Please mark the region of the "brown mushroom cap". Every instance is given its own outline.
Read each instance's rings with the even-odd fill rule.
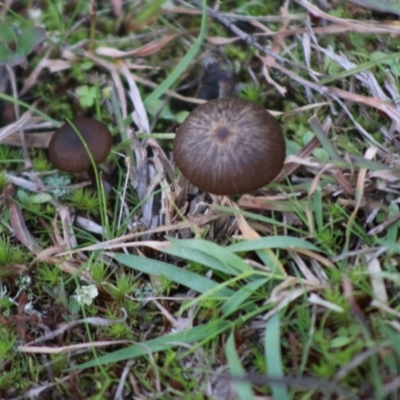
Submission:
[[[254,103],[237,98],[230,97],[207,101],[192,111],[177,131],[174,143],[174,159],[182,173],[189,181],[200,189],[207,192],[220,195],[236,194],[253,191],[262,187],[273,180],[282,169],[285,157],[285,141],[280,126],[271,114],[262,107]]]
[[[48,146],[48,153],[50,161],[54,167],[62,171],[70,173],[80,173],[89,170],[91,166],[91,162],[86,150],[81,140],[73,128],[69,123],[64,123],[54,134]],[[100,122],[91,118],[77,117],[70,122],[78,130],[86,143],[95,163],[100,164],[107,158],[112,146],[112,135],[106,126]]]

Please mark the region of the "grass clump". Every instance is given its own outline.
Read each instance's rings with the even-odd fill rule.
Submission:
[[[97,217],[100,213],[100,203],[99,199],[98,194],[90,189],[79,188],[69,193],[66,199],[70,204],[72,208],[73,207],[85,213],[90,214]]]

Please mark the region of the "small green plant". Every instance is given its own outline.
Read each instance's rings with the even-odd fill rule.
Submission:
[[[248,82],[250,83],[245,84],[240,93],[239,96],[244,99],[258,104],[263,104],[264,100],[264,96],[262,91],[262,87],[260,87],[260,85],[253,82]]]
[[[80,83],[86,83],[87,81],[87,76],[85,72],[91,69],[94,65],[92,61],[89,60],[85,61],[81,60],[78,62],[73,64],[72,66],[72,70],[71,72],[73,77]]]
[[[99,284],[107,279],[108,272],[107,268],[104,263],[100,261],[96,261],[93,265],[88,266],[88,269],[90,273],[92,278],[95,282]]]
[[[160,286],[159,288],[162,294],[169,295],[171,291],[177,287],[177,286],[174,282],[170,280],[165,277],[161,277],[160,282]]]
[[[0,191],[7,185],[8,181],[5,171],[1,171],[0,174]]]
[[[45,155],[43,151],[38,151],[34,153],[33,161],[32,159],[33,165],[33,169],[36,171],[47,171],[51,169],[51,165],[48,159],[47,155]]]
[[[24,207],[33,209],[34,210],[39,213],[40,211],[40,204],[45,203],[51,200],[51,195],[47,193],[42,193],[32,194],[21,189],[17,191],[17,195],[18,199]]]
[[[0,236],[0,265],[3,266],[14,264],[21,264],[27,262],[27,257],[25,253],[22,248],[15,246],[11,244],[9,238]]]
[[[87,108],[92,107],[95,103],[98,96],[98,90],[97,86],[89,86],[85,85],[83,86],[79,86],[76,90],[76,92],[78,96],[80,104],[83,108]]]
[[[23,159],[21,151],[18,149],[14,149],[9,146],[1,145],[0,146],[0,168],[4,171],[8,171],[8,172],[12,171],[18,167],[19,165],[23,163]]]
[[[53,265],[46,264],[42,264],[37,270],[37,278],[41,283],[44,287],[45,286],[53,287],[61,283],[62,278],[62,272],[60,268],[56,268],[55,269]]]
[[[99,198],[97,194],[91,190],[83,188],[79,188],[70,193],[67,197],[67,199],[72,206],[80,210],[92,215],[97,216],[99,213]]]
[[[133,336],[131,331],[129,327],[126,323],[117,323],[109,326],[106,330],[108,334],[111,338],[115,340],[124,339],[133,339]]]
[[[119,302],[123,300],[126,295],[130,295],[133,293],[134,287],[134,279],[133,275],[122,273],[121,275],[117,277],[117,280],[115,286],[110,286],[111,290],[111,294],[115,300]]]
[[[4,360],[9,357],[12,357],[11,353],[14,346],[16,342],[16,338],[14,337],[8,337],[7,332],[3,332],[3,333],[0,337],[0,360]]]
[[[248,51],[243,51],[240,47],[232,45],[227,45],[225,49],[225,53],[228,58],[232,60],[236,60],[241,63],[243,63],[247,60],[249,56]]]
[[[26,57],[32,52],[34,47],[45,39],[46,35],[45,29],[41,27],[34,27],[28,28],[19,33],[17,33],[11,25],[5,24],[0,24],[0,65],[6,65],[13,66],[20,65],[26,68],[27,62]]]

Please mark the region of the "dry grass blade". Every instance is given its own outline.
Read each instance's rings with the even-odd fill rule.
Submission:
[[[14,234],[22,244],[35,254],[38,254],[42,252],[42,249],[34,238],[29,231],[25,223],[23,215],[21,209],[18,205],[13,199],[15,192],[13,186],[9,185],[6,191],[6,200],[7,206],[10,211],[10,221],[12,229]]]
[[[32,115],[31,111],[26,111],[18,120],[1,129],[0,130],[0,143],[3,143],[9,136],[14,135],[18,133],[28,124],[32,122]],[[20,138],[20,142],[22,142],[22,139]]]
[[[98,47],[96,50],[96,54],[109,57],[116,58],[123,58],[132,56],[141,57],[147,57],[159,51],[166,45],[173,40],[180,36],[182,34],[170,34],[159,40],[156,40],[136,49],[128,51],[120,51],[114,48],[102,47]]]
[[[329,14],[321,10],[316,6],[312,4],[306,0],[295,0],[295,1],[313,15],[328,21],[334,22],[345,26],[347,30],[351,30],[357,32],[371,32],[372,29],[374,33],[396,33],[400,32],[400,28],[394,24],[392,25],[377,23],[373,21],[360,21],[348,19],[339,18]]]
[[[128,344],[131,342],[123,339],[118,341],[103,341],[86,343],[82,343],[73,345],[57,347],[41,346],[22,345],[18,347],[18,350],[23,353],[36,354],[66,354],[83,350],[89,351],[93,348],[100,348],[110,346],[120,345],[124,344]]]

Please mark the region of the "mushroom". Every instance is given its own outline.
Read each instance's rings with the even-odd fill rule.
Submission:
[[[262,107],[254,103],[239,98],[227,97],[208,101],[194,109],[178,129],[174,142],[174,157],[176,164],[188,181],[203,191],[219,195],[228,195],[254,191],[262,187],[273,180],[282,169],[285,157],[285,141],[280,126],[273,116]]]
[[[195,97],[201,99],[208,100],[231,96],[234,92],[236,80],[234,71],[223,67],[224,63],[222,57],[217,53],[213,51],[209,51],[204,54],[201,60],[201,66],[203,71],[201,75],[197,92]]]
[[[80,117],[76,117],[70,123],[66,123],[59,128],[54,134],[50,141],[48,148],[48,153],[50,161],[54,167],[64,172],[73,173],[81,173],[86,171],[90,172],[92,168],[91,161],[88,152],[89,151],[96,165],[101,163],[107,158],[112,146],[112,135],[106,126],[102,123],[92,118]],[[87,146],[87,150],[75,130],[79,131]]]

